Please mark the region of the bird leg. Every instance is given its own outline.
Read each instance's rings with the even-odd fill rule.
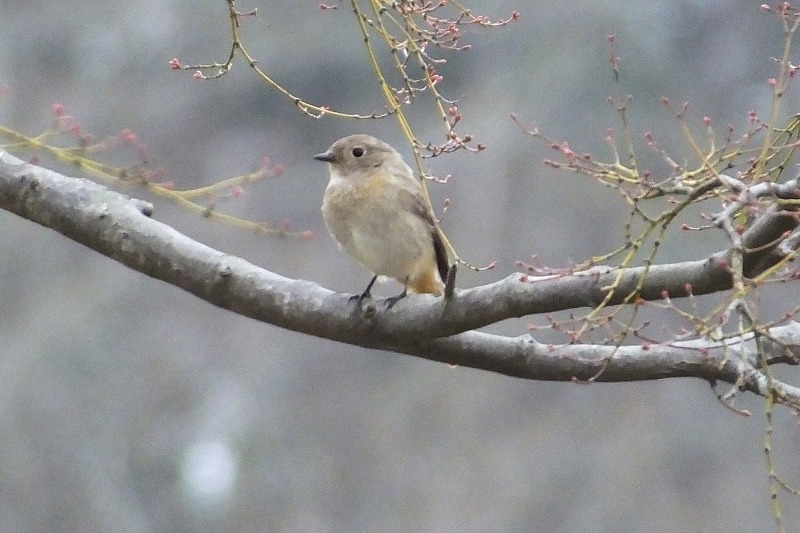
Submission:
[[[374,275],[365,290],[360,294],[354,295],[350,297],[349,301],[358,300],[359,304],[365,299],[372,298],[371,293],[371,289],[376,281],[379,275]]]
[[[404,288],[402,292],[398,295],[393,297],[386,298],[386,306],[388,310],[395,305],[399,301],[407,296],[409,278],[406,277]]]

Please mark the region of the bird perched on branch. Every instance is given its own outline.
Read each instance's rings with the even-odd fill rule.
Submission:
[[[410,292],[443,295],[449,267],[447,250],[442,235],[420,182],[398,152],[388,144],[369,135],[358,134],[339,139],[325,152],[315,155],[314,159],[328,163],[329,179],[322,203],[322,214],[329,231],[338,244],[375,275],[358,299],[370,298],[370,291],[379,274],[393,278],[404,285],[403,293],[388,300],[390,306]]]

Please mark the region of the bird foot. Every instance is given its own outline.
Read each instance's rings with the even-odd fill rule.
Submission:
[[[407,296],[407,291],[405,288],[402,293],[396,296],[386,298],[385,301],[387,309],[391,309],[396,303]]]
[[[372,296],[369,290],[367,290],[360,294],[352,295],[349,299],[350,302],[357,301],[359,305],[362,304],[363,301],[367,299],[372,299]]]

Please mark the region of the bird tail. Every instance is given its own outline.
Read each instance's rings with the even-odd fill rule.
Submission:
[[[435,296],[442,296],[444,293],[444,285],[435,271],[432,270],[425,274],[413,279],[409,279],[407,287],[409,292],[421,294],[431,294]]]

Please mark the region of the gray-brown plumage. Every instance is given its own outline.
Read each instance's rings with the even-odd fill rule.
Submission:
[[[315,159],[328,162],[329,182],[323,198],[322,214],[330,233],[338,243],[356,259],[375,274],[363,296],[368,296],[377,275],[384,275],[397,279],[408,291],[443,295],[443,283],[449,267],[447,253],[439,227],[423,194],[422,185],[396,150],[386,143],[369,135],[359,134],[339,139],[325,152],[315,155]]]

